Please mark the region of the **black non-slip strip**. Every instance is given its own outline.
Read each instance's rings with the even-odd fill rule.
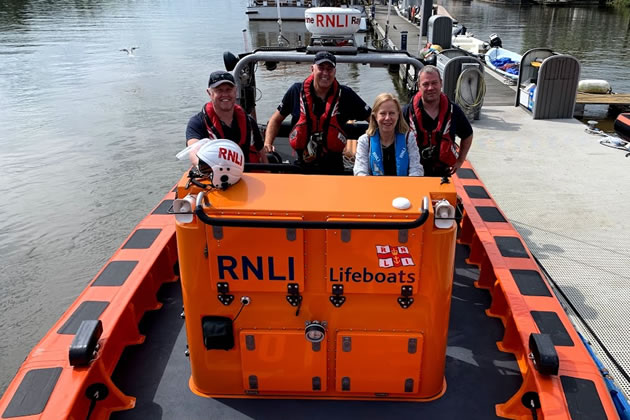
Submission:
[[[464,188],[469,198],[474,199],[489,199],[490,197],[484,187],[480,186],[464,186]]]
[[[480,206],[475,208],[476,209],[484,222],[506,222],[506,220],[501,213],[496,207],[488,206]]]
[[[465,168],[461,168],[457,170],[457,174],[459,178],[464,179],[477,179],[477,177],[472,169]]]
[[[630,374],[624,369],[607,348],[597,334],[581,315],[576,307],[562,290],[535,255],[533,254],[534,259],[539,267],[542,271],[547,279],[553,284],[555,291],[563,297],[565,302],[569,306],[579,319],[581,321],[581,325],[587,330],[611,362],[626,381],[630,382]]]
[[[47,368],[31,370],[26,374],[12,398],[2,416],[2,418],[9,418],[41,414],[42,413],[48,401],[62,371],[62,367],[55,367],[53,368]]]
[[[531,314],[537,326],[541,333],[550,335],[553,343],[556,346],[574,346],[574,343],[563,324],[557,313],[549,311],[530,311]]]
[[[124,283],[138,263],[138,261],[112,261],[107,266],[92,284],[91,286],[119,286]]]
[[[173,202],[173,200],[169,199],[162,201],[158,207],[151,213],[154,214],[161,215],[165,215],[169,214],[169,210],[171,209]]]
[[[81,324],[82,321],[87,320],[97,320],[108,305],[110,303],[106,301],[86,301],[81,303],[79,307],[75,310],[71,316],[57,332],[60,334],[75,334]]]
[[[150,247],[160,233],[162,229],[137,229],[131,237],[125,244],[122,248],[125,249],[146,249]]]
[[[528,296],[540,296],[551,297],[552,295],[538,271],[532,270],[523,270],[511,269],[510,271],[521,294]]]
[[[506,257],[521,258],[528,258],[528,255],[520,239],[516,237],[508,237],[496,236],[495,241],[500,252],[502,256]]]
[[[608,418],[597,391],[595,384],[590,380],[566,376],[561,376],[560,378],[570,414],[571,420],[604,420]]]

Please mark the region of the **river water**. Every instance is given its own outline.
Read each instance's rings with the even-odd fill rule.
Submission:
[[[492,33],[497,33],[503,41],[503,47],[521,54],[532,48],[549,47],[554,51],[576,57],[581,63],[581,79],[603,79],[609,82],[614,92],[630,94],[630,8],[623,9],[591,7],[545,7],[533,5],[512,6],[478,1],[442,0],[441,3],[453,17],[463,24],[478,38],[487,41]],[[600,127],[611,132],[613,117],[607,116],[607,106],[586,106],[584,120],[594,119],[601,122]]]
[[[205,88],[209,72],[222,68],[222,52],[243,52],[245,39],[250,47],[277,42],[277,23],[248,23],[245,16],[246,0],[141,0],[131,1],[109,0],[4,0],[0,1],[0,215],[0,390],[1,394],[26,355],[78,295],[138,223],[178,179],[187,166],[173,157],[183,147],[186,121],[207,99]],[[446,8],[481,39],[496,31],[501,35],[505,47],[523,52],[530,47],[547,45],[583,60],[583,77],[609,79],[617,91],[630,92],[627,79],[629,15],[597,9],[510,7],[446,0]],[[287,86],[309,73],[307,66],[297,73],[280,66],[274,73],[258,69],[258,118],[270,116]],[[340,64],[337,78],[354,88],[369,104],[381,91],[395,91],[387,70]],[[286,38],[296,44],[303,25],[287,22],[283,27]],[[137,46],[133,57],[119,49]]]

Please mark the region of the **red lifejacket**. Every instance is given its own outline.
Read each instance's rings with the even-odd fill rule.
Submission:
[[[255,163],[259,163],[259,155],[255,148],[251,139],[252,133],[247,116],[243,108],[238,105],[234,105],[234,116],[237,120],[240,136],[239,140],[231,139],[240,146],[244,153],[248,151],[246,155],[248,157],[247,162]],[[202,108],[203,118],[208,134],[208,138],[214,139],[225,138],[222,128],[221,122],[213,107],[213,103],[209,102]],[[249,144],[248,150],[244,148]]]
[[[313,83],[313,75],[310,75],[303,83],[301,91],[300,102],[300,116],[298,121],[291,132],[289,138],[290,145],[297,151],[305,151],[303,157],[306,162],[312,161],[316,157],[306,152],[307,146],[312,139],[312,134],[321,133],[321,144],[318,145],[318,156],[329,152],[327,151],[340,153],[344,150],[346,143],[346,136],[344,132],[341,128],[337,118],[340,93],[340,87],[336,80],[333,81],[332,90],[327,94],[325,109],[321,116],[317,117],[314,113],[314,102],[313,93],[311,90]]]
[[[421,92],[417,92],[412,102],[412,109],[410,121],[416,134],[416,138],[421,155],[425,157],[422,152],[426,149],[436,145],[435,151],[440,153],[434,153],[431,157],[435,162],[436,158],[442,164],[450,167],[455,164],[459,156],[458,150],[453,138],[451,138],[450,130],[451,126],[452,105],[445,94],[441,93],[439,107],[438,122],[434,130],[428,132],[422,125],[422,114],[423,104],[421,98]]]

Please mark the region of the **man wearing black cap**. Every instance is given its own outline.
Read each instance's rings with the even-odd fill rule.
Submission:
[[[283,120],[290,114],[292,115],[291,124],[293,128],[289,138],[290,144],[297,153],[297,163],[303,166],[308,172],[323,174],[342,174],[344,169],[342,155],[346,142],[345,134],[343,128],[348,120],[367,120],[371,112],[370,108],[351,88],[339,84],[336,79],[336,58],[331,52],[321,51],[315,55],[310,75],[304,82],[293,84],[285,94],[281,103],[270,119],[265,134],[264,150],[268,153],[273,150],[273,144]]]
[[[261,151],[263,147],[263,140],[255,120],[246,114],[242,107],[236,104],[236,88],[233,76],[225,71],[216,71],[210,74],[207,92],[212,100],[205,104],[201,111],[189,120],[186,131],[186,144],[191,145],[203,138],[216,139],[229,139],[239,144],[247,162],[259,162],[265,160]],[[193,154],[191,158],[195,159]]]

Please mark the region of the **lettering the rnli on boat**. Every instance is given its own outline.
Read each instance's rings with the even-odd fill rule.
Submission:
[[[407,272],[404,270],[400,270],[396,272],[371,272],[366,267],[354,269],[353,267],[338,267],[337,269],[331,268],[329,270],[329,276],[330,282],[334,282],[377,283],[414,283],[416,280],[416,274],[413,272]]]
[[[305,23],[314,25],[318,28],[349,28],[350,26],[359,25],[360,23],[360,17],[346,15],[342,15],[316,14],[318,15],[305,17]]]
[[[233,162],[238,165],[242,165],[243,163],[243,156],[236,153],[235,152],[222,147],[219,148],[219,152],[218,154],[219,158]]]
[[[214,230],[207,229],[206,237],[208,248],[208,274],[212,283],[228,282],[231,293],[239,291],[248,292],[286,292],[288,283],[298,284],[299,290],[303,290],[305,280],[304,243],[304,233],[301,229],[296,229],[294,240],[287,240],[287,233],[286,229],[264,228],[257,230],[254,235],[248,228],[235,227],[222,229],[220,239],[216,238]],[[261,218],[259,214],[252,215],[248,213],[248,217]],[[298,220],[302,219],[288,217],[287,220]]]
[[[263,257],[259,256],[252,258],[246,256],[242,256],[238,259],[232,256],[218,255],[217,260],[218,280],[254,280],[291,281],[295,281],[295,264],[294,257],[289,256],[281,261],[272,256]]]

